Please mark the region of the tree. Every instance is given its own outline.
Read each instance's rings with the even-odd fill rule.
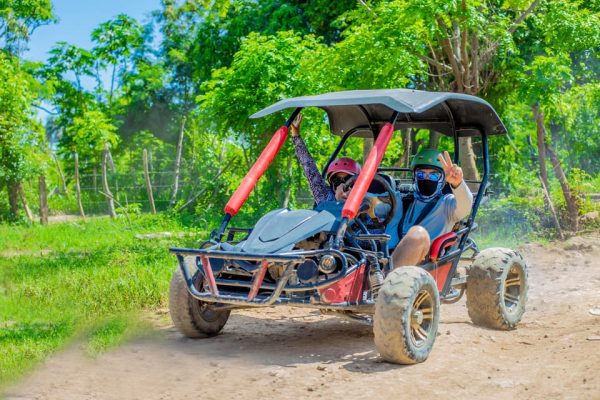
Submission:
[[[223,135],[243,149],[247,165],[242,171],[246,171],[262,150],[274,131],[282,124],[282,114],[258,120],[251,120],[247,117],[261,108],[284,98],[311,92],[311,82],[306,80],[307,75],[301,72],[303,68],[302,60],[322,50],[324,45],[312,35],[302,36],[293,32],[281,32],[271,37],[252,33],[243,42],[230,67],[214,70],[212,79],[204,84],[202,88],[205,93],[198,97],[199,106],[197,115],[203,128],[216,135]],[[280,195],[277,199],[269,196],[281,182],[287,181],[290,186],[291,164],[287,162],[291,154],[288,146],[276,159],[272,168],[268,168],[266,183],[258,188],[255,197],[263,200],[262,204],[282,205],[286,196],[279,190]],[[327,142],[330,138],[328,134],[326,139],[320,138],[319,151],[314,153],[317,157],[328,149]],[[320,126],[318,122],[313,128],[317,131]],[[304,128],[310,129],[309,124],[305,124]],[[239,183],[240,174],[234,184]]]
[[[459,1],[441,0],[399,0],[375,2],[372,6],[365,5],[347,16],[347,27],[329,62],[322,65],[333,65],[342,87],[366,88],[407,86],[422,89],[459,92],[474,95],[486,95],[487,90],[497,81],[504,60],[515,47],[514,36],[517,29],[534,10],[539,1],[463,0]],[[479,179],[470,137],[460,141],[463,168],[467,179]]]
[[[35,29],[42,25],[48,24],[56,21],[52,11],[52,5],[51,0],[4,0],[0,2],[0,42],[4,50],[17,55]]]
[[[40,166],[42,155],[45,149],[45,143],[40,125],[35,121],[31,105],[34,97],[33,93],[29,90],[31,77],[22,71],[18,59],[0,53],[0,187],[6,187],[8,192],[10,208],[13,215],[17,215],[18,205],[18,199],[22,194],[21,182],[26,178],[32,175]]]
[[[121,14],[113,19],[103,23],[97,28],[93,30],[91,36],[96,45],[92,51],[97,67],[101,68],[107,63],[111,71],[111,75],[108,96],[108,108],[109,114],[112,114],[113,104],[113,96],[115,89],[116,81],[118,73],[124,74],[127,70],[129,59],[135,52],[141,50],[144,41],[143,36],[142,28],[135,19],[123,14]]]
[[[82,159],[90,159],[98,161],[105,144],[109,144],[113,149],[117,144],[119,139],[116,133],[116,128],[110,119],[103,113],[97,110],[85,110],[82,114],[75,117],[72,123],[66,129],[66,134],[71,140],[69,148],[62,150],[69,153],[69,155],[76,151]]]
[[[578,193],[572,190],[568,177],[572,165],[563,162],[567,152],[560,148],[567,143],[570,149],[577,148],[576,141],[590,139],[587,134],[580,135],[577,131],[594,132],[593,124],[578,126],[573,123],[575,116],[590,121],[598,111],[589,108],[590,104],[595,104],[594,91],[599,75],[597,50],[600,46],[600,33],[597,29],[600,19],[598,11],[578,2],[548,1],[542,4],[528,22],[527,28],[517,32],[519,38],[518,45],[519,52],[506,63],[505,72],[496,87],[494,95],[500,97],[504,96],[514,103],[527,105],[530,109],[536,126],[536,140],[538,151],[539,175],[545,187],[550,188],[550,184],[546,159],[550,159],[552,170],[560,185],[566,205],[568,228],[577,231],[580,203]],[[583,94],[587,99],[588,103],[580,101]],[[589,63],[574,62],[588,59]]]

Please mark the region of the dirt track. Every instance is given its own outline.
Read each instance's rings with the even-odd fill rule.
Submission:
[[[278,399],[326,398],[337,399],[439,398],[448,399],[600,399],[600,317],[589,311],[600,308],[600,236],[573,239],[564,246],[527,245],[522,251],[530,267],[530,298],[524,320],[515,331],[505,332],[484,329],[471,324],[466,311],[464,299],[455,305],[443,305],[438,339],[426,363],[405,367],[380,362],[374,346],[371,328],[357,322],[323,316],[311,310],[283,308],[238,312],[231,317],[222,335],[212,339],[200,340],[185,339],[170,326],[158,322],[157,333],[111,351],[94,360],[85,357],[77,346],[51,359],[21,383],[5,393],[8,399],[32,398],[37,399],[228,399],[242,397],[247,400],[271,398]]]

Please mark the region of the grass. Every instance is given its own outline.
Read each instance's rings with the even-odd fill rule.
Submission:
[[[167,251],[170,246],[194,245],[196,238],[138,240],[135,234],[165,231],[177,232],[184,231],[193,232],[188,223],[160,216],[132,216],[131,226],[125,219],[90,218],[83,222],[66,223],[47,226],[27,226],[0,225],[0,389],[20,377],[48,355],[76,339],[85,340],[89,355],[94,355],[143,331],[147,327],[142,318],[143,310],[165,307],[170,276],[176,264],[175,258]],[[197,231],[197,239],[206,235]]]

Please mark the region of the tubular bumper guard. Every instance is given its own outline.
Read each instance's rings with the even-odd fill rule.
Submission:
[[[293,303],[297,305],[310,305],[310,302],[285,297],[281,297],[282,292],[303,292],[320,289],[334,284],[356,269],[360,263],[349,268],[345,254],[338,250],[331,249],[296,251],[278,254],[266,254],[231,252],[209,249],[170,248],[170,251],[176,255],[190,295],[199,300],[207,302],[244,306],[270,306],[276,304],[284,304]],[[333,255],[341,260],[342,268],[335,276],[315,283],[302,283],[290,286],[288,283],[295,266],[305,261],[309,257],[318,256],[326,254]],[[252,272],[252,281],[216,278],[209,259],[238,260],[260,262],[260,266]],[[207,282],[209,291],[202,292],[195,287],[192,274],[187,269],[185,257],[195,257],[196,266]],[[281,277],[275,283],[263,282],[269,265],[275,263],[284,264],[284,271]],[[220,293],[219,285],[234,287],[249,288],[248,294],[228,293]],[[269,295],[259,294],[259,290],[270,291]]]

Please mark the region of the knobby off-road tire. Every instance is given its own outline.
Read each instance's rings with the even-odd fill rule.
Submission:
[[[477,255],[467,277],[467,305],[468,313],[473,323],[477,325],[495,329],[506,330],[514,329],[524,313],[527,299],[528,286],[527,267],[521,255],[513,250],[504,248],[491,248],[484,250]]]
[[[181,333],[190,338],[200,338],[213,336],[218,334],[222,329],[226,323],[230,314],[230,310],[222,311],[217,311],[212,308],[210,304],[193,298],[188,291],[184,277],[180,267],[177,267],[173,274],[170,285],[169,298],[169,308],[171,317],[175,326]],[[201,274],[198,271],[194,276],[195,287],[200,290],[203,279]]]
[[[431,351],[435,341],[438,327],[440,302],[436,283],[430,274],[421,268],[417,267],[401,267],[392,271],[386,278],[379,292],[376,304],[374,319],[374,332],[375,344],[383,359],[389,362],[401,364],[413,364],[425,361]]]

